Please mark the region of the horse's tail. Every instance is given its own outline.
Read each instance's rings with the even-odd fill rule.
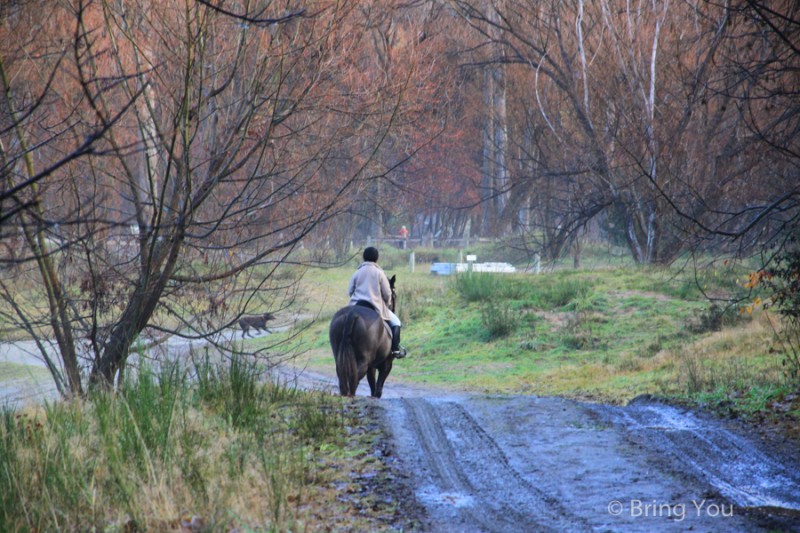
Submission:
[[[335,356],[337,376],[338,377],[340,393],[343,396],[354,396],[358,385],[358,373],[355,350],[352,339],[355,327],[359,317],[358,313],[351,312],[346,315],[344,324],[340,331],[340,339],[337,352]]]

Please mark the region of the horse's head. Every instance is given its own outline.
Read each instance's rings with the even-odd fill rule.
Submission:
[[[389,280],[390,287],[391,291],[391,299],[389,305],[389,307],[393,313],[395,310],[396,299],[397,297],[395,288],[396,276],[397,275],[393,275]]]

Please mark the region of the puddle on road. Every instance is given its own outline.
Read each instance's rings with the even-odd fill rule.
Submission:
[[[635,421],[631,418],[629,418],[633,423],[632,429],[647,429],[669,431],[693,431],[698,429],[702,429],[696,418],[690,412],[682,412],[670,406],[652,405],[647,406],[643,406],[641,410],[653,415],[648,424],[643,424],[639,421]]]
[[[417,498],[426,506],[444,506],[458,508],[470,507],[474,505],[474,499],[470,495],[454,492],[443,492],[432,486],[426,486],[416,491]]]

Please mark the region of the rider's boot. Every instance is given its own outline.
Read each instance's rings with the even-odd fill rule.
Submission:
[[[391,351],[393,356],[398,359],[403,358],[407,355],[406,349],[400,345],[400,332],[401,326],[395,326],[391,326],[392,338],[392,344]]]

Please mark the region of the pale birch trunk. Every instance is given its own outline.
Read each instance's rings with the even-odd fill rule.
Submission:
[[[482,168],[483,208],[482,224],[484,233],[502,235],[508,231],[508,217],[506,212],[509,196],[509,179],[507,163],[508,139],[508,128],[505,66],[504,62],[505,54],[504,47],[498,43],[500,33],[495,24],[499,23],[498,7],[492,6],[489,12],[490,32],[496,53],[491,64],[484,73],[484,101],[487,113],[483,141],[483,164]]]

